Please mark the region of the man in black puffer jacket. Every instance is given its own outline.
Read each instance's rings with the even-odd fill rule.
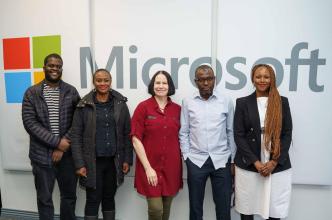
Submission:
[[[44,66],[45,80],[27,89],[24,95],[22,106],[22,116],[24,127],[30,136],[30,141],[29,156],[31,161],[37,195],[37,201],[39,216],[39,220],[53,220],[54,216],[54,210],[52,196],[55,180],[57,179],[61,195],[60,216],[60,220],[72,220],[76,219],[75,214],[77,177],[75,175],[75,170],[70,147],[70,129],[75,108],[80,99],[78,92],[74,87],[66,83],[61,80],[63,60],[58,54],[50,54],[44,60]]]

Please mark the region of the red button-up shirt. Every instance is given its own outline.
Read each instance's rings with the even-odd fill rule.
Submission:
[[[148,197],[171,196],[176,194],[183,185],[182,178],[182,165],[180,147],[178,134],[180,127],[180,106],[169,99],[163,113],[159,108],[158,104],[153,96],[152,97],[140,103],[135,110],[131,124],[131,135],[136,137],[143,143],[146,155],[152,168],[157,172],[158,182],[157,186],[152,186],[148,184],[147,177],[143,166],[138,158],[136,158],[135,187],[139,193]]]

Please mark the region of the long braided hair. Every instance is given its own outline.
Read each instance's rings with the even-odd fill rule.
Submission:
[[[270,75],[270,85],[268,93],[268,101],[266,113],[265,120],[264,124],[265,130],[263,137],[264,145],[267,150],[272,153],[272,160],[277,160],[280,155],[280,139],[282,124],[282,107],[281,98],[276,86],[276,78],[275,73],[273,69],[270,65],[264,64],[257,64],[252,68],[251,75],[252,82],[254,82],[254,74],[258,68],[266,68]]]

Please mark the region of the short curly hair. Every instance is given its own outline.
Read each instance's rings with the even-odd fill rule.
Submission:
[[[45,67],[47,63],[50,58],[55,58],[61,60],[62,64],[63,62],[62,58],[59,54],[55,53],[52,53],[48,55],[44,58],[44,65]]]

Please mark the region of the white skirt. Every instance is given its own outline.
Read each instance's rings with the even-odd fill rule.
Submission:
[[[262,218],[267,219],[270,217],[277,218],[284,218],[288,216],[288,212],[289,208],[291,193],[291,179],[292,173],[290,169],[270,175],[267,177],[263,177],[258,173],[245,170],[235,166],[235,208],[239,213],[247,215],[251,215],[256,214],[261,216]]]

